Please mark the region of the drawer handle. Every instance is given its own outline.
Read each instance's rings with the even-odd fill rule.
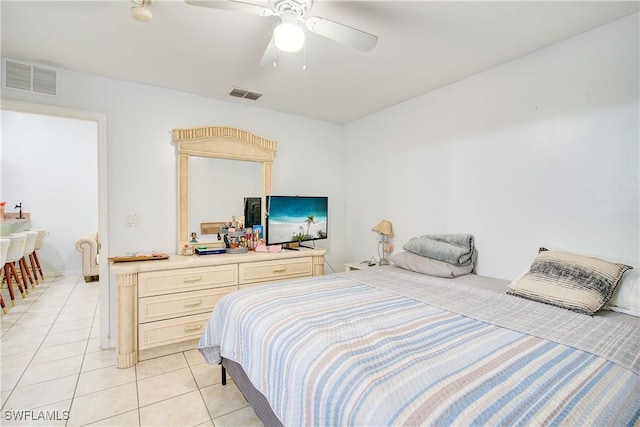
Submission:
[[[201,280],[201,276],[197,276],[195,277],[190,277],[184,278],[183,282],[186,283],[190,283],[197,282]]]
[[[286,267],[281,267],[279,268],[275,268],[271,271],[274,273],[281,273],[286,271]]]
[[[196,324],[198,325],[193,325],[185,326],[184,328],[184,332],[194,332],[199,330],[202,328],[202,324]]]
[[[202,299],[197,299],[199,300],[191,300],[193,301],[184,302],[184,306],[185,308],[190,307],[201,305],[202,301]]]

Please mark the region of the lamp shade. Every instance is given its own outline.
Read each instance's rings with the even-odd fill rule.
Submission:
[[[376,226],[372,228],[372,231],[379,233],[383,235],[393,237],[392,226],[390,222],[386,220],[381,220]]]
[[[139,5],[134,6],[130,8],[130,13],[133,18],[141,22],[148,22],[152,20],[152,13],[149,9],[144,6],[145,2],[141,1]]]

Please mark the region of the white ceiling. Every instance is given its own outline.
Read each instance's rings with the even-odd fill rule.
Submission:
[[[602,25],[639,11],[639,1],[466,1],[315,1],[309,16],[320,16],[378,35],[378,46],[368,53],[357,51],[311,33],[307,35],[306,54],[279,54],[277,68],[259,65],[277,17],[265,18],[232,11],[194,7],[178,0],[156,0],[150,5],[154,20],[147,23],[135,21],[128,12],[133,2],[123,0],[89,1],[13,1],[1,0],[1,56],[17,59],[52,62],[69,69],[158,86],[225,100],[341,123],[346,123]],[[228,95],[233,86],[264,94],[258,101],[233,98]]]

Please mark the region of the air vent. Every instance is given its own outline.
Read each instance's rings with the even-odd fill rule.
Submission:
[[[3,59],[3,87],[36,93],[57,96],[57,71],[54,69],[8,59]]]
[[[262,95],[262,94],[255,92],[248,91],[243,89],[235,88],[233,88],[229,94],[231,96],[248,99],[251,100],[255,100],[259,99]]]

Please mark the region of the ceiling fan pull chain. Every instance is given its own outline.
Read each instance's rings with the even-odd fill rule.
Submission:
[[[275,44],[274,43],[272,48],[273,56],[273,67],[276,68],[277,68],[276,55],[277,57],[277,50],[275,46]]]
[[[306,69],[306,42],[303,46],[303,63],[302,70],[305,71]]]

